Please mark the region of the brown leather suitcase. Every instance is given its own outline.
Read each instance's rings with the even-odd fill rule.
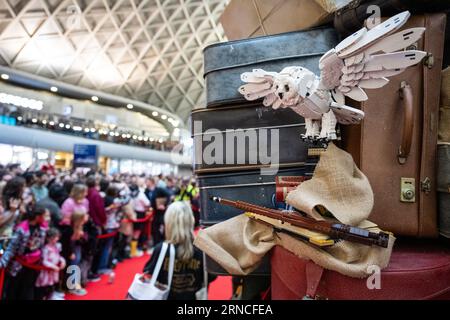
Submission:
[[[360,126],[342,126],[343,147],[351,153],[362,171],[367,175],[374,192],[375,203],[370,219],[381,227],[398,235],[420,237],[438,237],[436,198],[436,160],[440,87],[446,14],[428,14],[419,16],[413,16],[404,28],[419,27],[427,27],[423,37],[417,45],[418,49],[428,52],[429,56],[424,59],[424,63],[408,69],[401,74],[391,79],[389,84],[383,88],[369,91],[367,101],[360,104],[360,108],[365,112],[365,117]]]
[[[310,260],[301,259],[285,249],[278,246],[272,250],[271,263],[272,272],[271,291],[273,300],[321,299],[340,300],[450,300],[450,248],[434,241],[417,240],[412,242],[396,242],[389,265],[379,273],[379,278],[375,279],[373,271],[368,271],[373,275],[367,279],[350,278],[334,271],[326,270],[315,264]]]

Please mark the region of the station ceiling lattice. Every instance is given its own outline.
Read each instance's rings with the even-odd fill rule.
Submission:
[[[229,0],[0,0],[0,64],[49,78],[142,101],[175,113],[186,121],[192,108],[204,105],[203,60],[202,49],[209,44],[226,40],[219,22],[219,18]]]

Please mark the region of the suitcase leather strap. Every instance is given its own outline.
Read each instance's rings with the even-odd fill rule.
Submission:
[[[413,136],[414,128],[414,122],[413,95],[411,86],[405,82],[402,82],[400,90],[400,100],[402,101],[401,106],[404,112],[404,117],[402,133],[401,144],[398,150],[398,160],[400,164],[405,164],[410,153]]]
[[[320,298],[316,295],[322,276],[323,272],[323,268],[317,264],[310,260],[306,263],[306,296],[302,299],[307,300],[313,300],[318,299]]]

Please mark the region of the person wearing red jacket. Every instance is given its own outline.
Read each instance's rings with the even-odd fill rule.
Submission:
[[[106,220],[106,216],[104,204],[104,201],[100,194],[99,190],[99,186],[95,177],[93,176],[89,176],[86,181],[86,183],[88,190],[87,198],[89,202],[89,215],[96,226],[101,227],[105,226]]]
[[[96,232],[93,232],[90,236],[94,247],[93,250],[95,252],[93,260],[90,274],[88,276],[88,281],[96,281],[100,280],[98,273],[98,265],[100,256],[101,248],[101,244],[96,240],[97,235],[102,234],[102,229],[106,222],[107,218],[104,204],[104,200],[101,195],[99,191],[99,185],[94,175],[92,175],[87,178],[86,182],[87,188],[88,186],[87,198],[89,202],[89,215],[93,224],[95,226]]]

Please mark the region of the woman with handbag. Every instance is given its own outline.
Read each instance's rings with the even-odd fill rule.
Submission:
[[[144,274],[136,276],[135,281],[130,288],[129,294],[132,298],[145,300],[156,299],[152,293],[156,289],[165,292],[165,296],[161,299],[176,300],[195,300],[197,292],[202,288],[204,280],[203,267],[203,256],[202,252],[193,246],[194,234],[194,217],[191,208],[185,202],[179,201],[171,204],[168,208],[164,217],[166,242],[160,243],[155,247],[151,258],[144,267]],[[145,287],[148,287],[148,294],[144,293],[146,291]]]

